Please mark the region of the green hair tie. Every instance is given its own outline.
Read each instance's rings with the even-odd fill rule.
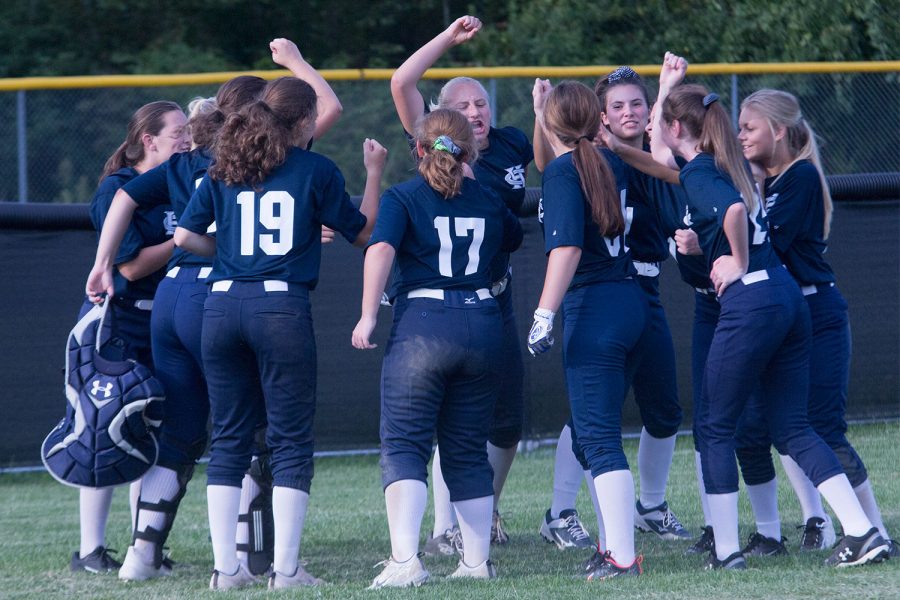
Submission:
[[[432,148],[436,150],[447,152],[454,156],[458,156],[462,153],[462,149],[454,143],[450,137],[445,135],[441,135],[433,142]]]

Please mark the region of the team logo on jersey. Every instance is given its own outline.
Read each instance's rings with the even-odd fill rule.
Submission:
[[[539,223],[543,223],[544,218],[543,201],[543,197],[539,198],[537,213],[538,219]]]
[[[766,197],[765,202],[765,207],[766,211],[769,211],[775,203],[779,195],[780,194],[776,192],[771,195]]]
[[[165,212],[165,216],[163,222],[167,235],[174,235],[175,230],[177,226],[177,219],[175,215],[174,211],[168,210],[163,212]]]
[[[510,185],[512,189],[521,189],[525,187],[525,168],[520,164],[505,169],[507,174],[505,177],[505,181]]]
[[[683,222],[687,227],[691,227],[693,224],[692,218],[689,207],[685,206],[685,213],[683,218]]]

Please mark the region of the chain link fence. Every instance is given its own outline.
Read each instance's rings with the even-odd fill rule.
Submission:
[[[184,105],[193,97],[215,95],[217,84],[157,87],[59,89],[0,92],[0,201],[75,203],[90,201],[105,160],[124,138],[126,125],[132,112],[143,103],[166,98]],[[900,81],[897,72],[785,73],[758,75],[715,75],[689,76],[688,81],[702,84],[719,93],[725,107],[736,117],[738,102],[756,89],[767,87],[787,90],[798,96],[805,115],[819,136],[826,172],[832,174],[900,171]],[[386,185],[408,178],[413,165],[394,109],[387,80],[333,81],[332,85],[344,105],[343,118],[314,149],[332,158],[344,172],[350,193],[361,193],[365,181],[361,149],[363,138],[373,136],[389,148],[391,158],[385,178]],[[495,123],[516,126],[530,134],[533,126],[531,91],[533,78],[482,78],[493,97]],[[426,97],[436,97],[443,80],[425,80],[420,87]],[[531,168],[528,186],[539,186],[539,174]],[[655,90],[655,76],[646,77],[652,94]],[[596,78],[580,79],[591,87]]]

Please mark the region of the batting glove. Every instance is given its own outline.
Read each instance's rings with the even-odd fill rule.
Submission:
[[[538,308],[534,314],[534,321],[528,337],[528,348],[531,355],[535,356],[549,350],[554,345],[554,338],[550,335],[553,328],[554,312],[546,309]]]

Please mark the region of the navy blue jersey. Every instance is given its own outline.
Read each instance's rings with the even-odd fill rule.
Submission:
[[[824,198],[818,171],[810,161],[803,160],[795,163],[778,178],[767,178],[765,182],[766,207],[770,229],[769,233],[776,252],[793,275],[803,285],[834,282],[835,278],[833,272],[824,257],[827,247],[824,237]]]
[[[592,219],[590,206],[582,191],[581,182],[574,163],[572,153],[568,152],[551,161],[544,170],[542,186],[541,215],[544,232],[546,253],[563,246],[575,246],[581,248],[582,255],[569,289],[600,282],[621,280],[635,274],[632,258],[626,243],[626,233],[610,239],[601,235],[598,226]],[[628,213],[625,206],[627,174],[621,161],[612,161],[610,165],[614,173],[627,222]]]
[[[180,220],[179,226],[202,235],[214,220],[217,225],[216,240],[218,244],[209,283],[225,279],[248,281],[280,280],[308,285],[312,290],[318,281],[321,252],[321,225],[325,225],[340,233],[350,242],[354,241],[366,223],[366,219],[352,203],[345,189],[344,178],[335,164],[324,156],[295,147],[289,150],[285,161],[255,188],[247,185],[233,186],[205,177],[191,199]]]
[[[664,211],[671,211],[674,207],[673,194],[666,188],[673,186],[643,173],[624,163],[621,158],[605,148],[602,153],[612,165],[616,161],[623,162],[624,168],[628,174],[628,184],[626,200],[626,207],[630,211],[631,223],[627,237],[627,242],[634,260],[644,262],[655,263],[664,261],[668,255],[666,237],[673,235],[667,232],[663,222],[665,216]]]
[[[149,209],[170,203],[176,219],[176,223],[205,174],[212,159],[205,149],[196,149],[189,152],[173,154],[169,160],[128,182],[123,188],[141,209]],[[195,255],[180,248],[176,248],[168,264],[168,268],[179,266],[209,266],[213,259]]]
[[[498,252],[512,252],[521,244],[523,233],[517,218],[492,190],[469,178],[464,178],[460,194],[447,200],[429,186],[423,177],[418,176],[411,180],[388,189],[382,197],[379,214],[369,245],[384,241],[396,249],[397,255],[391,297],[419,288],[472,290],[490,287],[489,265]]]
[[[723,226],[725,215],[731,205],[744,201],[727,174],[719,170],[712,155],[700,152],[695,158],[683,165],[680,174],[680,180],[688,197],[691,227],[697,234],[709,272],[719,256],[732,254]],[[780,265],[768,239],[766,219],[762,203],[758,200],[756,213],[748,216],[749,262],[748,273]]]
[[[168,203],[136,210],[120,245],[114,261],[115,265],[126,263],[136,258],[142,249],[166,242],[173,235],[175,226],[174,213]],[[138,176],[137,171],[129,167],[125,167],[111,174],[102,180],[90,204],[89,208],[91,220],[99,236],[116,192],[127,183]],[[115,296],[124,299],[149,299],[154,296],[157,285],[165,274],[165,268],[136,281],[129,281],[114,268],[113,275]]]

